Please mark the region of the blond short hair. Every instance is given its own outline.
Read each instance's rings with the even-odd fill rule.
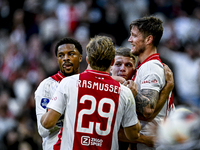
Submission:
[[[115,47],[111,38],[106,36],[95,36],[93,39],[92,37],[86,47],[86,51],[88,58],[89,63],[91,68],[97,70],[102,71],[106,71],[110,66],[115,56]]]
[[[132,58],[134,62],[135,65],[137,61],[137,57],[131,53],[131,49],[126,47],[119,47],[116,51],[116,52],[115,56],[119,56],[128,57]]]

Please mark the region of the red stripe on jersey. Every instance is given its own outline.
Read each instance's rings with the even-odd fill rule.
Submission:
[[[120,86],[118,82],[112,79],[108,73],[97,71],[92,70],[87,70],[80,74],[78,88],[77,111],[75,123],[73,150],[103,150],[110,150],[112,143],[113,130],[115,123],[116,117],[116,113],[118,109],[119,98]]]
[[[134,81],[136,77],[137,71],[140,67],[142,65],[147,62],[151,60],[158,60],[159,61],[164,65],[161,61],[160,57],[159,59],[159,55],[160,54],[156,53],[149,56],[149,57],[145,59],[142,63],[138,62],[134,76],[132,79]]]
[[[172,107],[173,109],[173,94],[172,91],[170,96],[169,94],[169,97],[168,104],[169,102],[168,107],[167,109],[170,110]]]
[[[59,134],[58,135],[58,139],[57,143],[53,146],[53,150],[60,150],[61,142],[62,134],[63,128],[61,128]]]
[[[167,112],[166,116],[168,116],[171,111],[171,109],[172,111],[174,107],[173,98],[173,92],[171,92],[167,100]]]
[[[60,70],[58,73],[50,77],[52,78],[59,83],[61,82],[61,81],[65,76],[61,74]]]

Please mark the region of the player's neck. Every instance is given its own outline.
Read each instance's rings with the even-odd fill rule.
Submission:
[[[87,67],[87,70],[94,70],[96,69],[91,68],[91,66],[89,64]],[[110,67],[105,71],[101,71],[103,72],[110,73]],[[99,70],[95,70],[97,71],[99,71]]]
[[[141,63],[150,56],[156,53],[157,53],[157,49],[155,46],[154,48],[148,49],[147,49],[142,53],[138,56],[139,62]]]

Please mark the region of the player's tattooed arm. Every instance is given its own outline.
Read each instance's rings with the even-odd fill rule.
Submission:
[[[152,113],[153,114],[156,107],[157,102],[159,97],[159,92],[158,92],[154,90],[149,89],[145,89],[138,92],[138,93],[135,98],[136,104],[136,109],[139,115],[139,119],[145,120],[150,117],[151,117]]]

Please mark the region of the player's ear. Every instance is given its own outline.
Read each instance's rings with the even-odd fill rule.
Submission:
[[[147,44],[151,44],[153,41],[153,37],[154,36],[151,35],[147,36],[145,40]]]
[[[112,73],[113,67],[112,65],[110,68],[110,72]]]
[[[111,63],[111,66],[113,66],[115,61],[115,59],[113,59]]]
[[[89,64],[88,57],[89,56],[86,56],[86,60],[87,64]]]
[[[82,55],[80,55],[79,58],[79,62],[83,61],[82,60]]]
[[[110,70],[111,74],[112,73],[113,67],[115,60],[114,58],[111,63]]]

